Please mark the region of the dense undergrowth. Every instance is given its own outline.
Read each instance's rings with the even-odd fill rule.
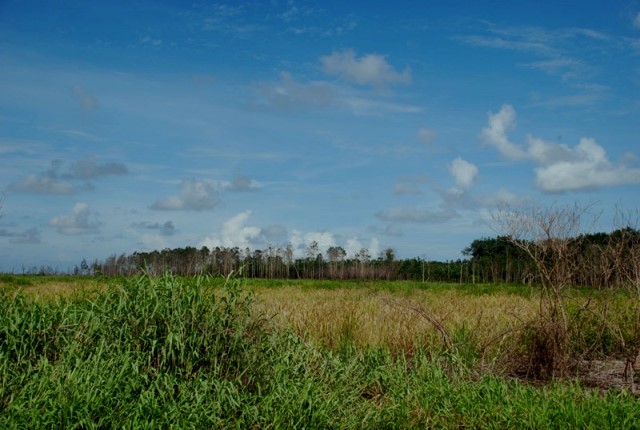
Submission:
[[[156,278],[145,276],[123,280],[99,292],[77,293],[66,299],[34,300],[20,291],[25,285],[11,285],[0,292],[0,428],[387,428],[634,428],[640,420],[640,401],[625,391],[597,391],[584,389],[576,384],[554,383],[537,387],[475,371],[477,352],[464,329],[455,330],[450,348],[416,350],[409,355],[393,354],[385,346],[359,346],[348,337],[331,348],[300,332],[281,327],[260,312],[239,279],[229,278],[221,288],[219,280],[203,277],[184,279],[166,275]]]

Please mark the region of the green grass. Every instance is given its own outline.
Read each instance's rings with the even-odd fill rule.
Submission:
[[[599,393],[571,384],[554,384],[537,387],[474,372],[465,363],[464,351],[437,352],[422,350],[410,356],[393,356],[385,347],[355,347],[347,332],[339,349],[325,349],[306,337],[272,325],[256,309],[239,279],[220,280],[204,277],[181,279],[166,275],[158,278],[142,277],[118,281],[98,295],[79,292],[66,299],[34,300],[19,289],[3,289],[0,295],[0,428],[182,428],[352,428],[357,429],[430,428],[636,428],[640,418],[640,400],[622,391]],[[463,342],[466,335],[463,330],[455,335]]]

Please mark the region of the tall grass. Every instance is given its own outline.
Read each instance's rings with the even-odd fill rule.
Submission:
[[[221,289],[218,281],[203,277],[188,281],[167,275],[157,278],[145,276],[124,281],[98,293],[78,294],[63,300],[35,300],[16,289],[4,289],[0,295],[0,428],[385,428],[634,428],[640,420],[639,400],[624,392],[594,393],[573,385],[550,385],[541,389],[489,376],[470,377],[463,367],[462,349],[434,354],[426,348],[418,348],[411,354],[396,354],[384,345],[357,345],[359,320],[344,326],[341,346],[328,348],[304,330],[295,332],[266,317],[237,279],[228,279]],[[462,330],[453,333],[459,344],[469,335]]]

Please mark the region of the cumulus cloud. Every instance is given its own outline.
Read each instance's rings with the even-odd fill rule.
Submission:
[[[213,184],[207,181],[189,180],[183,180],[180,185],[180,194],[166,197],[158,200],[150,206],[151,209],[162,210],[191,210],[200,211],[213,209],[220,203],[220,199],[217,187]]]
[[[509,140],[507,136],[507,132],[515,127],[516,113],[514,108],[509,105],[503,105],[497,114],[488,113],[488,126],[481,130],[480,137],[485,143],[496,148],[501,153],[508,158],[515,159],[524,158],[526,155],[523,150]]]
[[[632,168],[622,165],[615,165],[608,160],[604,148],[597,144],[594,139],[582,138],[577,146],[571,149],[572,159],[552,162],[547,165],[536,168],[536,184],[545,192],[561,192],[571,190],[589,189],[626,184],[635,184],[640,183],[640,169]]]
[[[270,246],[282,247],[290,246],[296,258],[303,258],[309,246],[315,242],[319,253],[326,254],[328,248],[339,245],[337,238],[333,233],[326,231],[303,232],[295,229],[289,231],[281,225],[273,225],[263,228],[249,224],[249,220],[252,214],[250,209],[237,214],[225,221],[219,231],[205,238],[199,246],[205,246],[209,248],[222,247],[233,247],[255,249],[264,249]],[[359,251],[364,247],[357,238],[352,238],[343,245],[346,251],[350,247]],[[379,254],[379,241],[375,238],[370,240],[368,248],[371,256]]]
[[[261,229],[257,227],[245,225],[252,214],[252,210],[246,210],[235,215],[224,223],[218,235],[210,236],[204,239],[201,246],[206,246],[210,248],[214,248],[218,246],[229,247],[235,247],[244,248],[248,247],[260,237]]]
[[[344,248],[348,257],[360,256],[361,258],[363,253],[370,258],[375,258],[380,252],[380,247],[379,240],[375,238],[371,239],[368,246],[364,246],[360,240],[356,236],[347,240]]]
[[[442,208],[435,210],[413,207],[398,207],[376,213],[376,217],[381,220],[388,222],[411,223],[442,223],[459,216],[459,214],[453,210],[448,208]]]
[[[449,166],[449,172],[454,179],[459,190],[466,190],[471,187],[478,173],[478,168],[473,164],[466,161],[459,157],[457,157]]]
[[[528,136],[526,149],[513,143],[507,138],[507,131],[515,126],[516,111],[510,105],[504,105],[498,114],[489,113],[489,125],[481,131],[480,136],[486,144],[494,147],[504,156],[510,159],[522,159],[531,161],[535,163],[536,184],[542,191],[552,193],[574,190],[580,190],[627,184],[640,183],[640,169],[627,167],[623,164],[615,164],[609,161],[604,148],[597,143],[595,139],[584,138],[574,147],[546,141],[537,137]]]
[[[428,145],[432,144],[434,140],[436,135],[435,132],[429,129],[425,128],[420,128],[417,133],[417,138],[420,142]]]
[[[58,216],[53,218],[49,221],[49,225],[56,228],[57,232],[64,235],[79,235],[92,233],[96,233],[99,231],[100,223],[95,221],[91,221],[93,214],[88,204],[86,203],[76,203],[72,209],[69,215]]]
[[[293,230],[289,239],[289,242],[294,250],[296,251],[296,255],[303,256],[305,251],[314,241],[317,245],[319,253],[325,253],[329,247],[336,246],[336,241],[334,235],[329,232],[311,232],[303,233],[297,230]]]
[[[320,59],[323,66],[323,70],[326,74],[338,77],[346,82],[353,83],[360,85],[369,85],[377,87],[382,87],[388,84],[394,84],[399,83],[406,84],[411,82],[411,70],[407,67],[401,72],[396,71],[386,60],[385,56],[374,54],[367,54],[357,58],[355,52],[351,50],[345,50],[341,52],[334,52],[330,55],[321,57]]]

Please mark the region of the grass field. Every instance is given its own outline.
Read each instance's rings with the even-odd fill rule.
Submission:
[[[225,280],[205,278],[145,277],[115,280],[1,276],[0,283],[0,428],[484,428],[637,428],[640,417],[640,400],[625,389],[593,389],[571,380],[557,380],[542,384],[514,378],[519,348],[526,339],[521,334],[539,307],[535,289],[510,286],[469,286],[392,282],[365,283],[343,282]],[[574,291],[567,302],[576,315],[586,315],[575,345],[592,358],[614,357],[623,349],[616,338],[633,340],[630,299],[622,293],[604,294]],[[604,326],[600,317],[605,312],[617,317]]]

